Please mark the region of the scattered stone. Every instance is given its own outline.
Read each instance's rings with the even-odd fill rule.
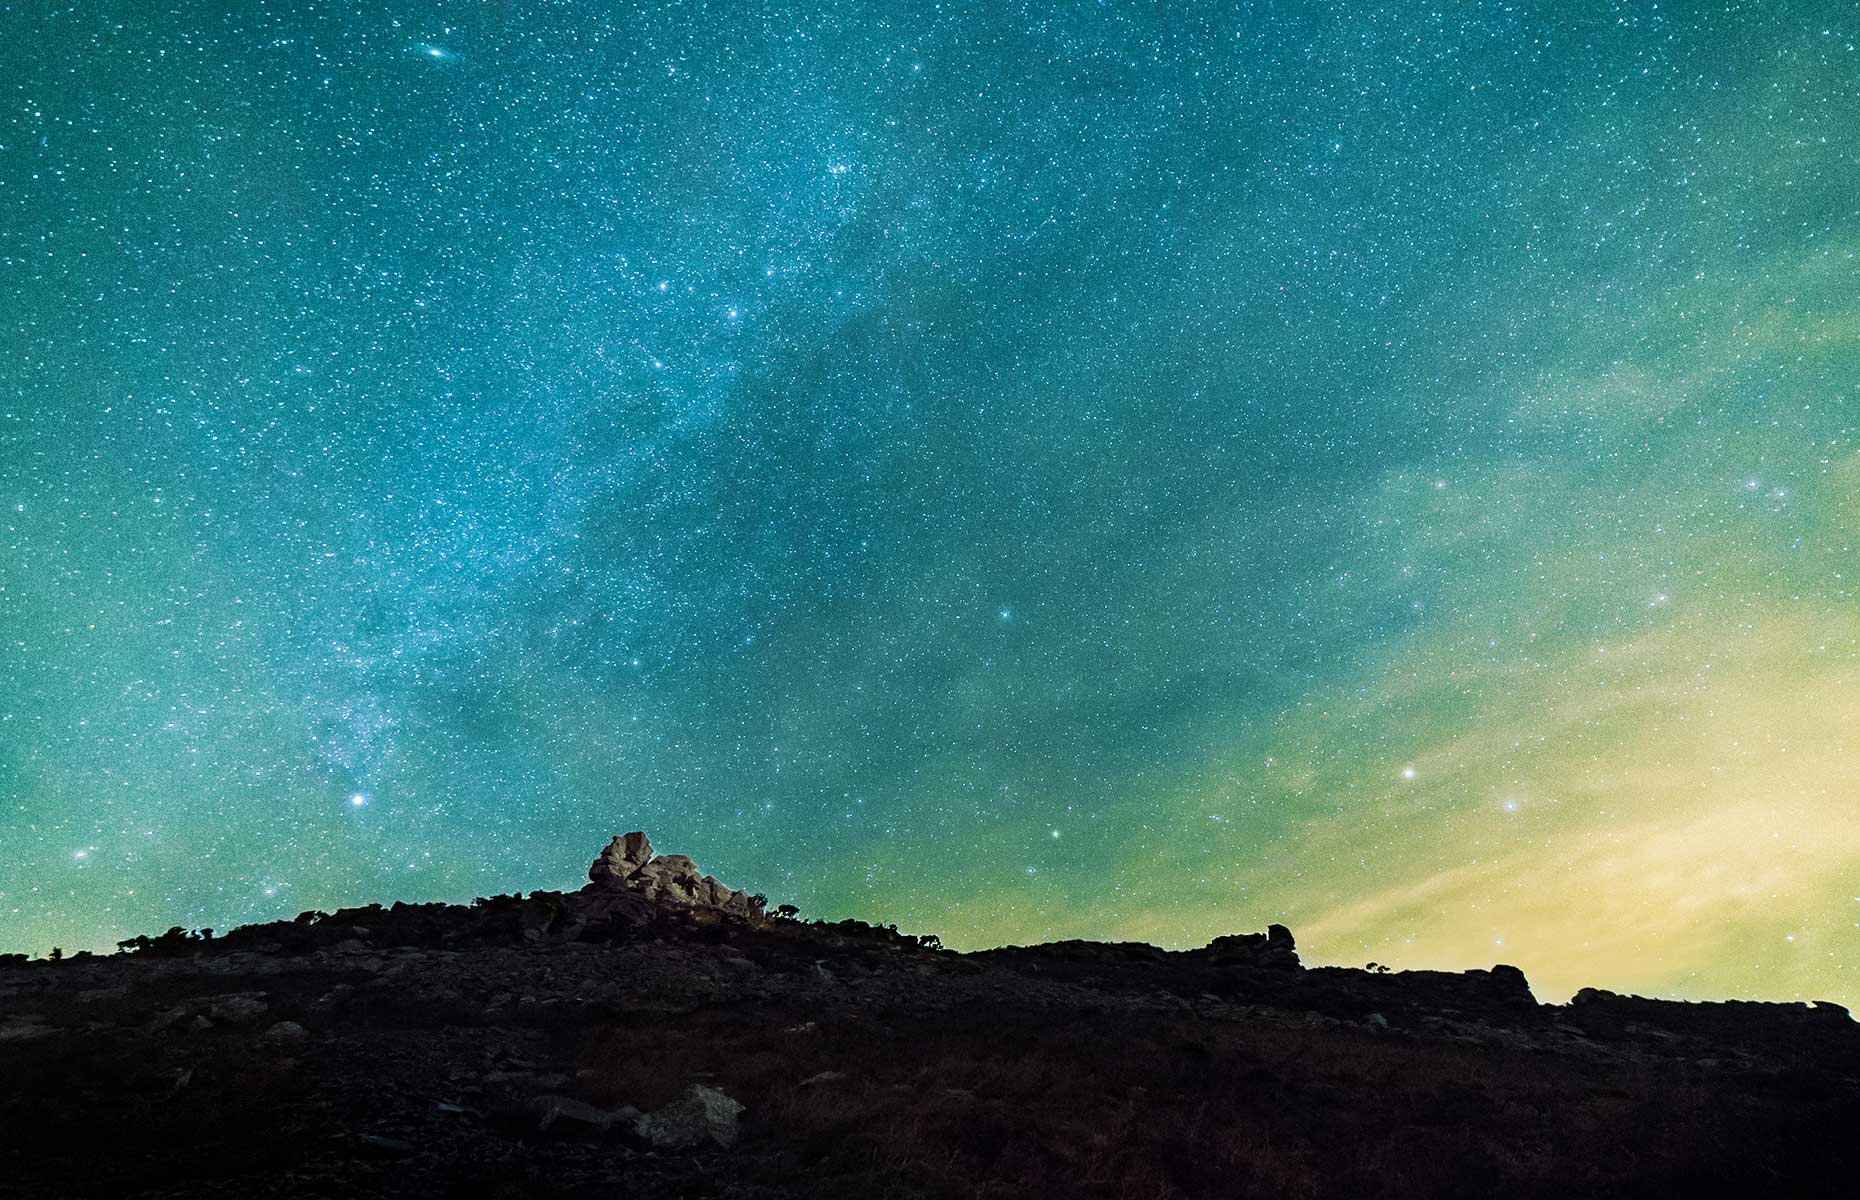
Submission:
[[[216,1022],[237,1025],[253,1024],[269,1011],[269,1005],[256,994],[236,994],[217,999],[208,1011],[208,1015]]]
[[[413,1144],[404,1140],[380,1135],[366,1134],[359,1136],[357,1140],[363,1149],[378,1157],[405,1157],[418,1153],[418,1148]]]
[[[567,1074],[559,1072],[543,1072],[531,1069],[503,1070],[488,1072],[482,1078],[483,1083],[494,1086],[505,1086],[516,1085],[526,1088],[557,1088],[569,1086],[571,1081]]]
[[[308,1030],[302,1025],[293,1021],[285,1020],[274,1023],[261,1035],[261,1040],[269,1044],[293,1046],[298,1046],[307,1042],[309,1037]]]
[[[24,1041],[49,1036],[57,1032],[55,1028],[41,1024],[34,1017],[8,1017],[0,1021],[0,1041]]]
[[[843,1080],[847,1078],[846,1073],[832,1070],[824,1070],[803,1080],[798,1084],[798,1088],[808,1088],[821,1084]]]
[[[1390,1028],[1390,1024],[1385,1016],[1378,1012],[1371,1012],[1365,1019],[1365,1024],[1375,1030],[1386,1030]]]
[[[640,1118],[640,1111],[630,1105],[616,1110],[603,1109],[570,1097],[552,1094],[534,1097],[527,1106],[534,1119],[536,1132],[547,1132],[553,1129],[594,1129],[604,1132],[618,1125],[632,1127]]]
[[[633,1126],[637,1135],[652,1145],[662,1149],[690,1149],[708,1143],[727,1149],[734,1145],[740,1134],[739,1117],[745,1107],[718,1089],[695,1083],[689,1086],[679,1100],[637,1120]]]
[[[78,991],[73,999],[79,1002],[86,1003],[105,1002],[123,999],[129,994],[130,988],[126,985],[94,988]]]
[[[188,1011],[185,1006],[177,1006],[160,1012],[143,1027],[149,1032],[161,1032],[169,1029],[186,1018]]]
[[[349,999],[357,990],[354,984],[340,983],[332,987],[314,1002],[316,1008],[326,1008],[333,1007]]]
[[[214,1024],[205,1014],[199,1014],[194,1017],[187,1027],[189,1032],[200,1033],[209,1031],[214,1028]]]
[[[553,924],[558,910],[544,906],[531,906],[522,910],[518,919],[518,931],[523,940],[530,943],[540,942]]]

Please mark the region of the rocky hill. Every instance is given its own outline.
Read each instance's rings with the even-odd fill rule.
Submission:
[[[1860,1029],[1838,1005],[1666,1002],[1585,990],[1568,1005],[1539,1005],[1515,967],[1453,973],[1304,968],[1287,929],[1225,937],[1195,951],[1077,941],[959,955],[886,926],[806,922],[714,880],[635,833],[613,839],[580,891],[497,897],[468,906],[379,904],[201,937],[182,930],[125,941],[122,955],[0,965],[0,1193],[10,1197],[575,1197],[642,1193],[672,1196],[1842,1196],[1860,1164]]]

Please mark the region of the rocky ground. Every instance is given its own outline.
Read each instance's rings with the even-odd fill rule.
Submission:
[[[0,965],[0,1192],[10,1197],[723,1196],[1844,1196],[1860,1164],[1860,1029],[1836,1006],[1667,1003],[1586,992],[1568,1006],[1537,1005],[1517,971],[1384,973],[1300,966],[1288,932],[1227,938],[1195,952],[1077,942],[959,955],[881,927],[763,918],[759,902],[644,850],[576,893],[500,898],[473,906],[370,906],[198,940],[178,930],[119,955]]]

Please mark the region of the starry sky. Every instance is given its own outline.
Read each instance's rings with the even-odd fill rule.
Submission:
[[[96,949],[174,924],[224,927],[345,904],[575,886],[608,836],[639,827],[724,880],[823,916],[893,921],[966,948],[1050,938],[1144,939],[1176,948],[1284,921],[1309,962],[1455,968],[1515,962],[1551,1000],[1586,984],[1672,996],[1860,999],[1860,26],[1850,3],[1035,3],[849,4],[0,0],[0,950]]]

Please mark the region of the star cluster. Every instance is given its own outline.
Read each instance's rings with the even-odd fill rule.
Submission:
[[[0,949],[96,948],[172,924],[225,926],[346,903],[572,886],[594,848],[628,828],[811,914],[895,921],[965,947],[1071,935],[1186,944],[1283,920],[1315,961],[1457,967],[1517,962],[1548,997],[1587,984],[1672,995],[1860,998],[1860,559],[1860,28],[1849,5],[947,3],[586,5],[532,1],[276,6],[167,1],[0,8]]]

